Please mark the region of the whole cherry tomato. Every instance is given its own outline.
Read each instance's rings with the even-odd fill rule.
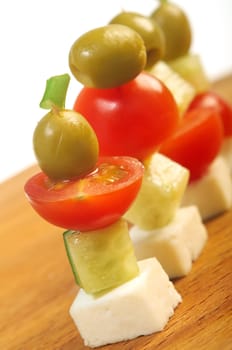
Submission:
[[[221,97],[216,93],[211,91],[207,92],[201,93],[194,98],[189,107],[189,110],[191,110],[199,107],[204,108],[211,108],[219,112],[223,124],[224,130],[224,137],[228,137],[232,136],[232,107]]]
[[[178,111],[175,100],[170,92],[163,83],[150,74],[143,72],[130,82],[112,89],[100,89],[84,87],[78,95],[74,105],[75,110],[84,115],[96,133],[99,143],[99,152],[101,156],[118,156],[122,155],[131,156],[143,160],[158,148],[161,143],[173,133],[177,126],[179,119]]]
[[[201,108],[197,108],[187,112],[181,122],[176,132],[167,140],[163,143],[160,149],[160,152],[175,161],[184,166],[190,170],[190,181],[196,180],[203,176],[211,163],[217,155],[221,147],[223,139],[223,128],[220,116],[217,111],[211,109]]]

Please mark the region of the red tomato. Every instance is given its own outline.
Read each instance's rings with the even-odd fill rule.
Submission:
[[[190,170],[190,181],[198,179],[207,171],[208,167],[217,155],[221,147],[223,138],[223,126],[219,114],[214,109],[205,109],[197,108],[187,112],[185,116],[182,120],[177,131],[166,141],[161,145],[160,152],[175,161],[184,166]]]
[[[222,98],[220,96],[213,92],[206,92],[199,94],[194,98],[189,107],[189,110],[191,110],[199,107],[204,108],[212,108],[217,111],[218,111],[221,117],[224,129],[224,135],[225,137],[232,136],[232,107]]]
[[[100,151],[100,155],[105,156],[113,156],[117,155],[130,156],[143,160],[157,149],[158,145],[171,135],[177,126],[179,119],[178,110],[176,104],[172,95],[162,82],[147,73],[141,73],[133,80],[116,88],[108,89],[83,88],[77,98],[74,105],[74,109],[84,115],[92,126],[96,133],[99,141]]]
[[[119,219],[126,211],[136,196],[140,187],[143,175],[143,165],[138,160],[128,157],[106,157],[99,161],[95,170],[83,178],[53,184],[45,174],[41,172],[31,178],[25,185],[25,192],[32,206],[41,217],[53,224],[68,229],[87,231],[97,229],[111,224]]]

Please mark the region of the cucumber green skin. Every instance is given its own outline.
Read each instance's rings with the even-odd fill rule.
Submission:
[[[77,231],[69,230],[68,230],[63,233],[63,235],[64,243],[66,251],[71,268],[76,282],[80,287],[82,287],[81,282],[80,280],[74,264],[73,265],[72,256],[69,247],[69,239],[73,240],[78,233]]]
[[[82,233],[74,231],[66,231],[63,236],[68,258],[77,284],[88,293],[96,295],[120,285],[137,276],[139,271],[132,243],[129,236],[127,221],[121,219],[109,227],[94,231]]]

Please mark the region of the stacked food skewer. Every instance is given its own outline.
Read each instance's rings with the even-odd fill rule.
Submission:
[[[191,270],[192,264],[199,256],[207,241],[207,232],[203,221],[232,208],[231,158],[232,150],[232,109],[220,96],[213,94],[198,55],[191,53],[191,28],[186,14],[174,4],[164,0],[150,16],[124,11],[113,18],[108,24],[85,33],[74,42],[69,52],[69,65],[72,75],[84,85],[77,97],[72,110],[65,108],[65,99],[70,78],[67,73],[48,79],[41,106],[50,110],[37,124],[33,137],[34,151],[42,172],[29,179],[25,186],[26,195],[33,208],[47,221],[64,229],[64,243],[75,279],[80,288],[70,309],[70,313],[86,345],[94,347],[129,339],[163,330],[182,298],[171,279],[182,278]]]

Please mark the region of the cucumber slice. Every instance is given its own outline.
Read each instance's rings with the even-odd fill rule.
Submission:
[[[188,183],[189,176],[189,172],[187,169],[166,157],[158,153],[156,153],[149,159],[145,165],[145,172],[142,185],[138,195],[127,212],[124,217],[130,222],[145,230],[151,230],[165,226],[173,219],[177,209],[180,205],[183,196]]]
[[[76,281],[79,286],[84,289],[86,293],[94,294],[101,293],[124,283],[138,275],[139,271],[132,243],[129,236],[128,225],[124,219],[120,219],[119,221],[105,228],[87,232],[67,231],[63,234],[64,241],[67,253],[74,275]]]
[[[162,61],[160,61],[153,66],[147,71],[153,75],[164,83],[168,88],[171,92],[175,100],[179,110],[181,116],[183,114],[194,97],[196,93],[195,89],[189,82],[185,80],[177,73],[166,63]]]
[[[209,80],[208,78],[201,62],[200,56],[196,54],[188,54],[186,55],[178,58],[172,61],[168,62],[169,66],[176,72],[184,79],[190,83],[195,88],[197,93],[199,93],[208,90],[210,86]]]

